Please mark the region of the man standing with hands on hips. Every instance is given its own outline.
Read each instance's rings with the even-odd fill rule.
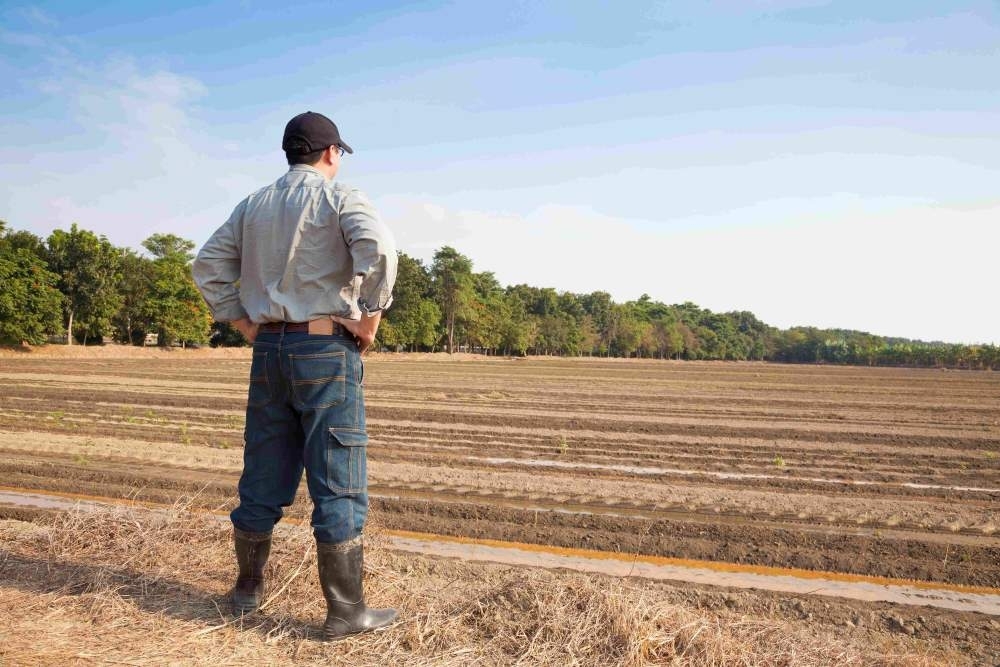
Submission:
[[[232,323],[253,345],[246,416],[244,466],[239,485],[239,505],[231,514],[239,573],[231,596],[235,615],[253,613],[261,604],[264,568],[269,554],[273,527],[292,503],[304,469],[314,508],[311,522],[316,540],[320,582],[328,607],[323,636],[332,639],[387,626],[395,620],[396,610],[368,608],[364,601],[362,531],[368,510],[365,411],[361,384],[364,370],[361,356],[375,339],[382,311],[391,304],[397,264],[395,242],[363,193],[334,181],[344,152],[353,153],[330,118],[308,111],[292,118],[285,129],[282,145],[290,168],[278,181],[246,197],[200,251],[193,266],[194,279],[217,321]]]

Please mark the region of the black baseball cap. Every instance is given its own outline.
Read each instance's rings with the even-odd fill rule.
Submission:
[[[286,125],[283,137],[282,147],[285,152],[296,155],[303,155],[317,151],[323,150],[332,145],[339,146],[349,153],[354,151],[341,138],[337,127],[330,119],[323,115],[312,111],[308,111],[292,118]]]

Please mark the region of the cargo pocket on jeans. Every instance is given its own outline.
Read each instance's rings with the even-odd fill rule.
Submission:
[[[247,404],[255,407],[267,404],[271,399],[271,391],[267,373],[267,368],[268,354],[267,350],[253,352],[250,373]]]
[[[329,428],[326,457],[327,473],[327,484],[332,490],[343,493],[364,493],[367,489],[366,452],[368,436],[362,432]]]

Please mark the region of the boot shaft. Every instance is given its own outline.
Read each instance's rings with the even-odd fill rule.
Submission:
[[[321,587],[327,602],[327,616],[324,626],[324,637],[329,640],[337,640],[351,634],[387,627],[395,620],[397,614],[394,609],[372,609],[366,605],[363,590],[363,545],[360,537],[350,541],[334,544],[317,543],[317,557]]]
[[[234,546],[239,569],[239,578],[262,580],[264,570],[270,553],[272,533],[257,533],[244,531],[234,527]]]
[[[317,543],[317,559],[321,586],[328,604],[356,604],[364,602],[363,587],[363,543],[361,537],[349,541],[333,544]]]

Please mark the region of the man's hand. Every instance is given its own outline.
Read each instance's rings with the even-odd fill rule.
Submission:
[[[375,338],[379,325],[381,317],[381,311],[376,311],[375,313],[369,314],[362,313],[360,320],[351,320],[335,316],[332,317],[333,321],[340,324],[355,336],[359,349],[360,353],[364,354],[371,346]]]
[[[251,344],[253,344],[257,335],[259,326],[247,318],[242,318],[231,322],[231,325],[237,329],[246,339]]]

